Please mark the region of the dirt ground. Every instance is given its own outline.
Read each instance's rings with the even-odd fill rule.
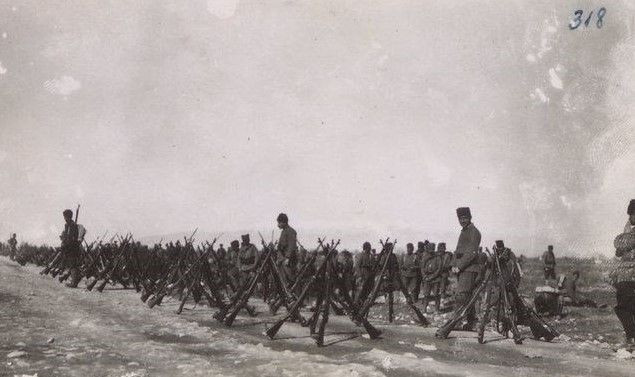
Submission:
[[[286,324],[273,342],[261,334],[275,318],[266,313],[264,305],[256,300],[261,312],[256,318],[239,316],[232,328],[227,328],[212,319],[213,309],[188,305],[181,315],[174,314],[178,302],[172,300],[152,309],[144,305],[135,291],[111,287],[102,293],[67,288],[52,278],[39,275],[39,268],[20,265],[0,256],[0,376],[318,376],[500,376],[633,376],[635,359],[623,359],[598,337],[617,324],[615,320],[608,324],[609,310],[596,315],[596,319],[575,330],[593,335],[593,341],[568,335],[559,322],[553,324],[566,335],[550,344],[527,339],[522,346],[489,332],[486,345],[476,344],[475,333],[453,332],[448,340],[434,339],[435,327],[425,328],[411,324],[404,314],[397,314],[400,320],[395,324],[387,324],[379,318],[382,308],[376,307],[374,324],[384,332],[383,340],[369,340],[347,318],[332,316],[328,328],[327,347],[317,348],[307,330],[295,324]],[[598,333],[591,325],[597,322],[606,326]],[[586,315],[582,312],[569,316],[565,321]],[[611,334],[619,335],[619,328],[614,328]]]

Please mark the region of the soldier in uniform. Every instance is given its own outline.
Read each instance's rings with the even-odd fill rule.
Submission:
[[[623,327],[625,335],[625,342],[628,347],[635,347],[635,249],[632,244],[624,248],[616,249],[616,256],[621,260],[612,276],[613,283],[616,289],[617,303],[614,310]],[[627,209],[627,213],[629,217],[624,229],[624,234],[630,234],[635,233],[635,199],[630,201]]]
[[[77,225],[73,219],[73,212],[69,209],[63,210],[63,215],[65,222],[64,230],[60,236],[61,243],[61,247],[64,257],[64,265],[70,270],[71,276],[71,281],[65,285],[72,288],[76,288],[81,278],[79,268],[81,255],[80,254],[79,233]]]
[[[452,265],[453,256],[452,252],[446,250],[446,243],[440,243],[439,246],[443,251],[443,264],[441,276],[440,290],[440,294],[442,298],[446,298],[448,296],[447,292],[447,288],[449,284],[449,276]]]
[[[225,255],[224,262],[227,268],[227,276],[231,285],[236,291],[240,285],[239,256],[240,248],[240,244],[238,240],[232,240],[230,245]]]
[[[427,250],[427,246],[429,242],[426,240],[425,242],[419,241],[417,244],[417,249],[415,252],[418,269],[419,269],[417,275],[418,275],[418,279],[415,285],[415,287],[412,293],[412,298],[416,303],[419,299],[421,289],[422,281],[421,267],[424,260],[424,257]]]
[[[544,276],[546,282],[550,279],[556,280],[555,265],[556,267],[556,259],[553,250],[553,246],[549,244],[547,251],[544,252],[542,257],[544,265]]]
[[[485,326],[489,323],[491,312],[496,312],[496,308],[504,304],[503,294],[500,274],[517,288],[520,282],[520,276],[517,270],[517,261],[514,253],[508,248],[506,248],[502,240],[497,240],[493,248],[493,252],[497,254],[500,267],[500,272],[492,260],[487,260],[486,264],[489,264],[493,270],[493,274],[487,283],[487,287],[483,302],[481,306],[478,330],[478,339],[479,343],[483,343],[484,333]],[[511,324],[503,322],[503,333],[509,332]],[[519,344],[520,338],[513,339]],[[501,308],[498,312],[502,312],[505,310]],[[510,300],[510,305],[512,304],[512,300]]]
[[[337,272],[344,284],[344,286],[348,293],[350,295],[354,294],[354,289],[355,287],[353,269],[354,271],[352,255],[348,250],[344,250],[337,254]]]
[[[429,256],[422,267],[424,304],[424,311],[427,311],[428,303],[433,300],[435,301],[435,310],[438,312],[440,308],[440,290],[441,276],[443,264],[443,253],[442,249],[446,247],[441,248],[441,243],[438,251],[436,252],[432,249],[434,244],[430,243],[430,247]]]
[[[374,260],[371,251],[371,244],[365,241],[362,247],[362,251],[359,255],[357,261],[357,286],[358,290],[355,299],[356,303],[360,304],[365,299],[372,289],[373,283],[372,275],[373,277]]]
[[[286,284],[293,282],[295,278],[297,266],[297,233],[289,224],[288,216],[284,213],[280,213],[277,218],[278,227],[281,229],[281,233],[277,247],[278,254],[277,258],[277,262]]]
[[[416,303],[418,299],[418,291],[417,287],[421,282],[418,256],[414,252],[414,245],[411,243],[407,243],[406,253],[403,257],[401,267],[401,276],[402,276],[404,285],[413,299]],[[417,297],[414,296],[416,292]]]
[[[7,242],[9,247],[10,257],[11,260],[15,260],[17,249],[17,237],[15,233],[13,233]]]
[[[481,238],[481,234],[472,222],[472,216],[469,207],[461,207],[456,210],[457,216],[462,229],[457,244],[452,265],[452,272],[457,274],[457,285],[455,297],[455,306],[458,309],[468,302],[476,286],[476,281],[481,268],[478,259],[478,250],[480,246]],[[467,314],[467,322],[463,329],[469,331],[473,331],[476,321],[475,307],[471,307]]]
[[[240,281],[240,285],[243,286],[250,280],[255,272],[257,266],[258,260],[258,251],[255,245],[253,245],[250,241],[249,233],[241,236],[242,244],[239,250],[239,263]]]

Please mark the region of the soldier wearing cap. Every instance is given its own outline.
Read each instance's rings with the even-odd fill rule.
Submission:
[[[481,268],[478,258],[478,250],[480,246],[481,238],[481,234],[472,222],[472,215],[469,207],[460,207],[456,211],[459,222],[462,228],[457,244],[452,265],[452,270],[457,276],[457,285],[455,297],[455,303],[457,310],[468,302],[476,286],[477,278]],[[476,321],[476,316],[474,306],[468,309],[467,318],[467,322],[463,329],[473,331]]]
[[[625,335],[625,342],[628,347],[635,347],[635,246],[631,243],[618,248],[616,247],[616,255],[620,260],[620,262],[611,276],[616,289],[617,303],[614,310],[623,327]],[[624,234],[629,235],[635,232],[635,199],[630,201],[627,209],[627,213],[629,217],[624,229]]]
[[[447,291],[449,284],[449,278],[450,272],[452,267],[453,253],[446,249],[443,254],[442,259],[443,257],[443,264],[441,276],[440,290],[440,294],[442,298],[446,298],[448,296]],[[446,248],[446,244],[442,242],[443,248]]]
[[[61,247],[64,257],[64,265],[70,270],[71,276],[71,281],[66,284],[68,287],[75,288],[81,279],[79,268],[81,255],[80,254],[79,231],[77,225],[73,219],[73,212],[69,209],[63,210],[63,215],[65,222],[64,230],[60,236],[61,243]]]
[[[357,258],[357,265],[356,269],[357,273],[357,284],[356,284],[358,291],[355,300],[358,304],[362,302],[371,291],[373,283],[372,277],[374,265],[374,260],[371,251],[371,244],[368,242],[363,242],[362,251]]]
[[[497,240],[493,248],[493,253],[495,253],[498,259],[498,265],[493,261],[488,260],[487,263],[491,265],[493,274],[487,283],[484,299],[480,307],[480,311],[478,331],[478,339],[479,343],[483,343],[484,339],[484,330],[490,319],[490,313],[497,312],[495,309],[504,303],[501,290],[503,287],[501,284],[501,276],[517,288],[521,280],[517,270],[517,262],[515,254],[510,249],[505,247],[503,240]],[[505,333],[510,330],[508,322],[503,322],[503,327],[502,332]],[[515,342],[519,344],[521,338],[514,338]],[[503,312],[505,309],[499,309],[498,312]],[[497,267],[500,266],[500,271]]]
[[[240,282],[240,269],[239,271],[240,261],[239,257],[240,253],[240,244],[238,240],[232,240],[225,256],[225,263],[227,266],[228,270],[227,274],[230,280],[232,286],[236,289],[238,289]]]
[[[242,243],[239,252],[239,260],[240,282],[241,286],[246,284],[246,283],[252,276],[255,271],[257,265],[258,259],[258,251],[255,245],[253,245],[250,241],[249,233],[241,236]]]
[[[281,273],[287,284],[293,281],[295,278],[297,266],[297,233],[289,224],[289,220],[287,215],[283,213],[280,213],[277,218],[278,227],[281,229],[281,232],[277,248],[278,253],[277,262],[280,268]]]
[[[415,302],[418,300],[418,297],[414,297],[415,292],[418,296],[417,287],[420,283],[420,276],[419,261],[417,256],[414,252],[414,246],[411,242],[406,245],[406,253],[407,254],[403,255],[401,266],[401,276],[402,276],[404,285]]]
[[[440,308],[440,290],[441,276],[443,265],[443,255],[445,251],[445,243],[440,243],[437,252],[434,251],[434,244],[430,242],[430,257],[426,259],[426,261],[422,268],[423,282],[424,308],[427,313],[428,303],[433,300],[435,301],[435,310],[438,312]]]
[[[556,259],[555,255],[553,251],[553,246],[548,244],[548,249],[544,252],[542,257],[544,265],[544,277],[546,282],[550,279],[556,280],[555,268],[556,264]]]

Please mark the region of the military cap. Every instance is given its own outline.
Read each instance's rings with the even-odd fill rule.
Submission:
[[[277,218],[277,221],[281,223],[288,223],[288,216],[286,214],[282,213],[280,213]]]
[[[472,217],[471,212],[469,207],[460,207],[456,209],[457,216],[460,218],[461,217]]]
[[[250,238],[249,234],[245,234],[241,236],[242,242],[244,243],[248,243],[250,242]]]
[[[364,242],[363,245],[363,250],[370,250],[371,248],[371,244],[368,242]]]
[[[235,240],[231,241],[230,245],[233,247],[235,247],[239,246],[239,242],[238,240]]]
[[[437,247],[437,251],[446,251],[446,243],[440,242],[442,243],[438,243]]]
[[[504,241],[502,240],[497,240],[496,239],[495,244],[498,249],[503,249],[505,248]]]
[[[66,217],[72,217],[73,215],[73,211],[69,209],[67,209],[63,211],[63,215]]]
[[[628,216],[629,215],[631,215],[635,214],[635,199],[632,199],[629,204],[627,211]]]

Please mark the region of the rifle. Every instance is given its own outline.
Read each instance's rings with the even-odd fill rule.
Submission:
[[[186,271],[181,275],[177,281],[171,284],[164,286],[162,291],[159,293],[155,293],[154,297],[148,300],[148,305],[151,309],[154,306],[167,295],[169,294],[173,287],[179,284],[189,275],[193,268],[197,266],[202,260],[208,256],[211,250],[213,250],[213,246],[217,239],[214,239],[210,248],[205,252],[198,256],[194,263],[190,265]]]
[[[298,298],[292,306],[288,309],[287,314],[283,318],[278,321],[270,328],[266,331],[266,335],[272,340],[284,323],[290,319],[298,312],[300,307],[310,288],[317,280],[318,276],[323,275],[326,268],[326,264],[329,259],[335,252],[335,248],[331,248],[328,252],[325,259],[319,265],[316,272],[305,285],[301,293]]]
[[[241,309],[247,306],[248,299],[253,293],[257,284],[261,277],[265,268],[271,260],[273,253],[273,249],[268,247],[265,252],[265,257],[256,274],[252,279],[246,291],[240,293],[242,293],[236,302],[234,307],[229,314],[225,316],[223,311],[219,312],[216,317],[218,320],[222,320],[224,317],[224,324],[229,327],[233,324],[233,322]]]
[[[389,256],[392,251],[391,247],[394,247],[394,244],[396,244],[396,239],[392,246],[388,241],[390,240],[386,238],[386,242],[380,241],[382,245],[382,250],[379,257],[377,262],[380,263],[382,257],[385,258],[382,265],[379,275],[376,274],[373,278],[373,280],[376,276],[380,276],[375,283],[373,289],[366,299],[359,312],[360,317],[366,317],[370,309],[374,303],[379,293],[379,289],[382,284],[382,278],[387,268],[389,261]]]
[[[499,276],[500,292],[503,298],[504,310],[506,319],[509,323],[507,324],[512,332],[514,341],[517,344],[522,344],[522,338],[517,328],[516,324],[515,311],[510,305],[507,291],[508,287],[514,285],[510,283],[508,278],[505,273],[501,267],[500,261],[498,253],[498,249],[494,249],[493,254],[492,252],[495,262],[495,266],[499,272]],[[487,301],[485,304],[488,305]]]
[[[485,277],[481,283],[472,295],[469,301],[459,308],[450,319],[444,325],[440,327],[435,334],[435,337],[444,339],[448,339],[447,338],[449,334],[456,326],[467,314],[469,310],[474,304],[479,297],[480,293],[485,289],[487,283],[490,279],[492,274],[492,269],[487,269]]]

